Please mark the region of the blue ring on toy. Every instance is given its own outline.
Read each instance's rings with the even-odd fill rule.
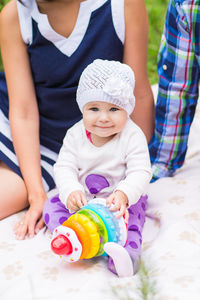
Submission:
[[[85,209],[89,209],[95,212],[101,218],[104,223],[105,226],[107,230],[108,236],[108,240],[109,242],[113,242],[117,243],[118,241],[117,237],[117,233],[115,225],[115,223],[113,222],[113,218],[111,214],[103,205],[95,204],[87,204],[89,205],[82,207]]]
[[[116,215],[119,213],[116,211],[110,211],[110,208],[105,205],[100,203],[95,203],[95,202],[93,203],[89,203],[89,205],[94,205],[102,208],[104,212],[106,211],[108,215],[109,215],[113,222],[115,226],[116,237],[117,239],[117,243],[119,242],[121,229],[119,225],[119,219],[116,218]]]
[[[112,219],[115,226],[115,228],[117,236],[117,242],[118,240],[118,243],[121,238],[121,228],[119,224],[120,222],[119,220],[121,219],[116,218],[116,216],[118,213],[118,211],[110,211],[110,208],[106,206],[106,200],[101,198],[96,198],[92,199],[89,203],[89,205],[95,205],[95,206],[97,205],[101,207],[102,209],[102,206],[104,210],[106,210],[109,215]]]

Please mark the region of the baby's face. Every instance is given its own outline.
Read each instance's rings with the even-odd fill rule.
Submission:
[[[105,102],[101,102],[96,101],[98,102],[90,102],[85,105],[83,109],[83,119],[84,125],[86,129],[87,130],[94,135],[104,138],[105,137],[111,137],[116,134],[122,131],[125,126],[127,119],[127,112],[123,109],[115,105]]]

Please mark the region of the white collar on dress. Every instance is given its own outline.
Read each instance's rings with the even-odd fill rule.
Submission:
[[[31,17],[38,23],[38,28],[40,32],[46,39],[50,41],[65,55],[70,56],[74,53],[81,43],[87,30],[92,12],[102,6],[102,5],[109,0],[87,0],[80,3],[80,7],[79,12],[75,26],[72,32],[68,38],[65,37],[57,33],[51,26],[48,20],[48,15],[40,13],[37,5],[36,0],[27,0],[27,4],[30,8],[30,1],[32,5]]]

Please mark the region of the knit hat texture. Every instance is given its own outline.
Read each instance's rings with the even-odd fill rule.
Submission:
[[[134,92],[135,80],[134,72],[132,70],[128,65],[121,63],[117,61],[110,61],[106,60],[96,59],[90,64],[86,67],[81,76],[79,82],[76,99],[80,109],[82,111],[85,104],[95,101],[107,102],[118,106],[124,109],[129,116],[131,114],[134,108],[135,104],[135,98],[133,92]]]

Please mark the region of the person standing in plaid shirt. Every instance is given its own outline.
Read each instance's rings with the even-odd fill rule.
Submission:
[[[155,133],[149,145],[153,169],[153,181],[166,176],[172,176],[175,171],[183,165],[187,148],[188,137],[190,128],[194,115],[198,97],[198,91],[200,59],[200,0],[170,0],[167,13],[158,59],[158,65],[159,87],[156,109]]]

